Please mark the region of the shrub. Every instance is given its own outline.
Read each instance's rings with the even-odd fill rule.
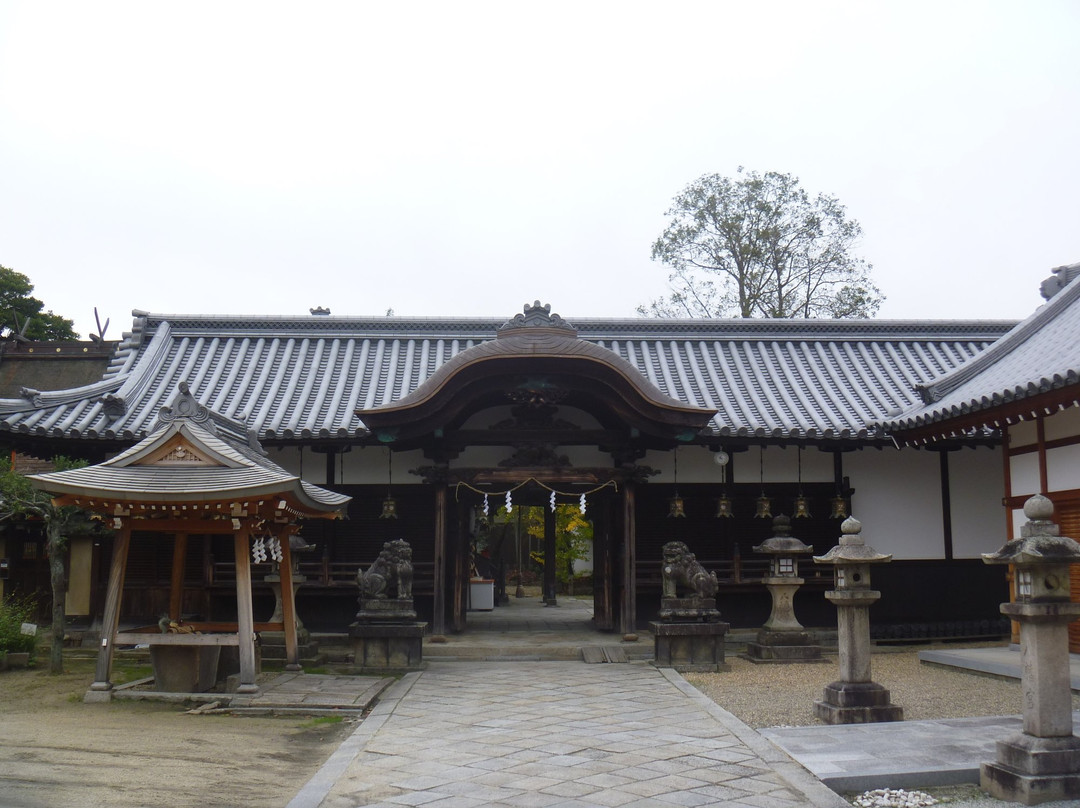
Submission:
[[[6,597],[0,603],[0,653],[19,653],[28,652],[32,655],[35,650],[37,639],[36,635],[21,634],[22,623],[33,623],[36,612],[36,605],[31,598]]]

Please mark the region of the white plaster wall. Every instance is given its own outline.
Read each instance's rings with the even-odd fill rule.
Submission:
[[[891,554],[897,559],[932,559],[944,557],[944,547],[939,460],[935,453],[910,449],[898,450],[891,448],[883,450],[866,449],[844,454],[843,460],[844,473],[856,490],[852,504],[852,515],[862,523],[864,540],[879,552]]]
[[[1012,448],[1037,444],[1037,427],[1035,421],[1023,421],[1008,427],[1010,446]]]
[[[952,522],[953,548],[955,558],[978,558],[981,553],[996,551],[1007,539],[1007,522],[1009,515],[1002,504],[1002,499],[1005,494],[1001,449],[977,448],[948,453]]]
[[[1050,492],[1080,489],[1080,444],[1049,449],[1047,453],[1047,484]]]
[[[720,484],[724,482],[724,468],[714,462],[715,453],[703,446],[681,446],[678,450],[678,482],[683,483],[711,483]],[[764,482],[796,483],[799,473],[799,457],[796,447],[767,447],[764,451]],[[833,481],[833,454],[811,448],[803,450],[801,462],[801,480],[808,483]],[[761,468],[762,455],[756,446],[746,451],[731,454],[735,483],[756,483],[762,479]],[[662,472],[651,480],[662,483],[671,483],[674,479],[674,453],[649,450],[641,463]]]
[[[361,447],[355,446],[342,457],[335,457],[335,478],[337,483],[350,485],[383,484],[388,482],[388,466],[387,449],[381,446]],[[307,482],[317,485],[326,485],[326,454],[313,452],[310,448],[299,449],[288,447],[281,450],[273,448],[269,450],[268,458],[291,473],[299,475]],[[431,464],[420,449],[406,452],[393,452],[392,468],[394,485],[422,484],[421,477],[408,473],[410,469]]]
[[[1080,407],[1071,407],[1065,410],[1058,412],[1044,419],[1044,430],[1046,441],[1052,441],[1067,438],[1071,438],[1080,435]]]
[[[1019,538],[1021,534],[1020,530],[1027,520],[1022,508],[1020,508],[1011,510],[1011,518],[1013,531],[1011,536],[1014,538]]]
[[[1010,466],[1011,492],[1013,496],[1024,495],[1032,495],[1040,492],[1040,482],[1037,452],[1028,452],[1010,458]]]

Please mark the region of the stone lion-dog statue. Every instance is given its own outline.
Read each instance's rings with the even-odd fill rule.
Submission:
[[[403,538],[385,542],[379,555],[367,570],[358,572],[357,581],[363,599],[384,599],[389,597],[392,592],[397,599],[412,599],[413,568],[411,547]]]
[[[677,598],[679,590],[693,590],[691,597],[699,599],[715,597],[718,587],[718,582],[715,574],[704,569],[683,541],[665,543],[662,550],[662,582],[664,598]]]

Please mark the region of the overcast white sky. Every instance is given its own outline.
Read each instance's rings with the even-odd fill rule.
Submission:
[[[703,173],[732,174],[738,166],[793,173],[809,191],[835,194],[866,231],[860,251],[888,299],[880,316],[892,318],[1022,318],[1039,306],[1038,284],[1054,266],[1080,261],[1080,3],[1073,2],[575,2],[49,3],[0,1],[0,263],[29,275],[49,308],[74,320],[84,337],[93,327],[93,307],[112,320],[108,338],[130,328],[133,307],[157,312],[304,314],[319,304],[341,315],[510,315],[537,297],[565,316],[633,316],[635,306],[665,292],[667,269],[649,259],[672,196]]]

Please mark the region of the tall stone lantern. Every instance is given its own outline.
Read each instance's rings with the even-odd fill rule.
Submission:
[[[995,797],[1027,804],[1080,798],[1080,739],[1073,734],[1067,625],[1080,617],[1080,603],[1070,602],[1069,564],[1080,562],[1080,544],[1072,538],[1060,536],[1059,526],[1052,521],[1054,506],[1046,496],[1034,495],[1023,505],[1028,522],[1021,527],[1021,537],[1005,544],[998,552],[982,555],[985,563],[1015,565],[1016,602],[1001,604],[1001,612],[1019,623],[1021,647],[1021,685],[1023,696],[1023,731],[997,743],[997,760],[981,766],[981,787]]]
[[[746,656],[751,662],[769,663],[821,661],[821,650],[814,633],[806,630],[797,620],[793,606],[794,596],[805,580],[799,576],[798,564],[800,556],[809,555],[814,549],[791,535],[791,519],[785,515],[778,515],[773,520],[773,536],[753,548],[755,552],[771,556],[770,571],[763,581],[771,596],[772,602],[771,614],[757,634],[756,642],[748,643]]]
[[[861,522],[849,516],[841,525],[842,534],[839,543],[822,556],[814,556],[814,563],[834,565],[835,571],[835,589],[824,594],[837,608],[840,679],[826,686],[822,700],[815,702],[815,715],[828,724],[845,724],[898,721],[903,719],[902,707],[891,704],[889,690],[871,680],[869,609],[882,595],[871,589],[870,568],[872,564],[890,562],[893,556],[881,554],[865,543],[861,535]]]

